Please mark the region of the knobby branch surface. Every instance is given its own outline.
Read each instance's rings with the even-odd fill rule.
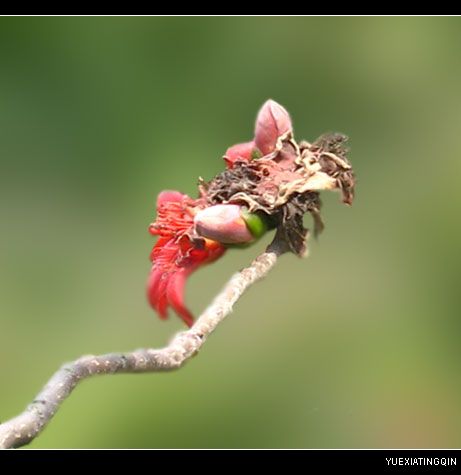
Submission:
[[[251,265],[233,276],[220,293],[189,330],[176,335],[168,346],[160,349],[140,349],[126,353],[110,353],[98,356],[88,355],[62,366],[51,378],[46,385],[24,412],[0,425],[0,448],[16,448],[27,444],[40,434],[59,409],[61,404],[81,381],[92,376],[120,373],[137,373],[169,371],[181,368],[186,361],[198,352],[208,337],[227,316],[231,313],[233,306],[251,285],[267,275],[276,263],[278,257],[288,250],[285,242],[277,236],[267,250],[254,260]]]

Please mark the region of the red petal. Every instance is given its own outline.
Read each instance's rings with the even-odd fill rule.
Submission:
[[[166,293],[165,291],[166,287],[166,283],[164,278],[164,273],[158,267],[154,265],[152,269],[148,280],[147,289],[147,293],[149,302],[154,309],[158,312],[160,318],[164,319],[167,317],[166,312]]]
[[[187,325],[191,326],[194,318],[184,304],[184,291],[187,278],[190,274],[200,267],[217,259],[225,252],[225,248],[217,242],[207,240],[203,249],[195,249],[190,241],[187,252],[185,248],[184,238],[180,245],[179,241],[171,240],[160,248],[154,247],[154,261],[147,287],[148,299],[151,305],[163,319],[167,318],[168,307],[171,306]]]
[[[223,158],[225,160],[227,167],[231,169],[237,161],[250,161],[252,158],[252,154],[256,147],[254,141],[250,141],[252,142],[240,143],[228,148]]]
[[[162,274],[161,270],[153,266],[148,278],[147,287],[147,294],[149,302],[154,309],[157,305],[158,287],[158,283],[160,278]]]
[[[157,291],[158,293],[158,297],[156,310],[158,313],[161,319],[167,319],[168,315],[167,313],[168,305],[167,291],[168,283],[170,279],[170,274],[162,274]]]
[[[181,269],[172,275],[169,280],[167,288],[167,295],[168,303],[181,318],[185,322],[187,326],[191,327],[193,323],[193,316],[185,306],[184,303],[184,293],[187,274],[187,269]]]

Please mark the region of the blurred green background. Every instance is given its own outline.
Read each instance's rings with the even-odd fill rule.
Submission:
[[[341,131],[351,136],[351,159],[358,177],[357,197],[352,209],[340,205],[339,195],[324,196],[325,231],[305,261],[286,255],[266,280],[250,289],[196,358],[178,373],[127,375],[92,379],[79,386],[47,429],[30,447],[236,447],[330,448],[421,447],[459,447],[461,443],[460,259],[461,93],[461,18],[319,18],[0,18],[0,421],[20,412],[60,364],[83,354],[162,346],[183,326],[176,316],[162,323],[146,305],[144,290],[153,239],[146,233],[159,191],[174,188],[194,195],[198,176],[209,179],[224,168],[220,157],[230,144],[251,139],[256,111],[269,96],[284,105],[292,114],[297,138],[312,140],[325,131]],[[229,252],[220,262],[194,275],[187,288],[187,302],[198,315],[235,270],[244,266],[265,247],[269,238],[248,250]]]

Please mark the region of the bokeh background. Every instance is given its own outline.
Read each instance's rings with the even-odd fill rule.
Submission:
[[[79,386],[47,429],[30,447],[354,448],[399,447],[460,447],[461,441],[460,261],[461,149],[461,18],[223,18],[0,18],[0,421],[20,412],[60,364],[83,354],[163,346],[183,325],[175,316],[162,323],[146,305],[144,290],[153,240],[147,233],[157,193],[166,188],[194,194],[198,175],[208,179],[224,168],[220,157],[229,145],[251,138],[257,108],[270,96],[291,111],[297,137],[312,140],[325,131],[342,131],[351,137],[351,159],[358,177],[357,197],[352,209],[341,206],[339,195],[324,196],[325,233],[312,245],[309,260],[285,255],[267,279],[249,290],[197,357],[176,374],[125,375],[92,379]],[[194,275],[187,288],[187,301],[197,315],[236,270],[246,265],[269,242],[269,237],[250,249],[230,252],[220,262]]]

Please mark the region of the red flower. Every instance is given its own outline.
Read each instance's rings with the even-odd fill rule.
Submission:
[[[198,268],[217,259],[224,253],[225,249],[223,245],[215,241],[207,239],[198,239],[194,241],[191,237],[194,225],[194,216],[200,208],[205,207],[200,200],[194,200],[184,194],[174,191],[165,191],[159,194],[157,202],[157,221],[149,226],[149,233],[160,236],[151,253],[151,259],[153,263],[147,286],[147,291],[149,302],[162,319],[166,319],[168,307],[172,307],[188,326],[193,325],[193,317],[184,304],[184,288],[187,277]]]
[[[313,215],[316,229],[321,229],[319,190],[341,189],[346,203],[352,202],[355,180],[343,146],[344,136],[335,134],[322,137],[312,144],[294,141],[291,120],[287,111],[273,100],[267,100],[258,113],[255,125],[254,140],[229,147],[223,157],[228,168],[207,183],[202,181],[199,187],[200,197],[195,200],[177,191],[164,191],[159,195],[157,203],[157,219],[149,227],[150,233],[159,237],[151,253],[152,267],[147,286],[149,302],[163,320],[167,317],[168,307],[172,308],[189,327],[193,324],[193,317],[184,304],[184,290],[187,277],[198,268],[219,258],[228,246],[243,246],[249,244],[266,232],[268,228],[277,228],[293,252],[300,256],[305,255],[308,230],[303,227],[303,215],[308,212]]]

